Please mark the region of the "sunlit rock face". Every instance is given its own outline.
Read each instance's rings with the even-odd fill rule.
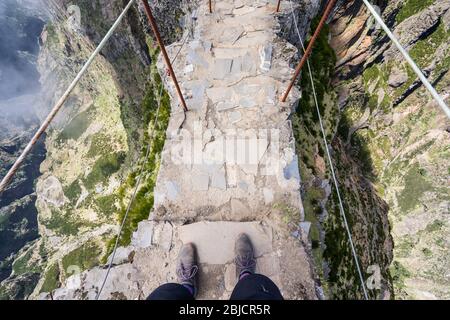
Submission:
[[[348,1],[339,6],[330,22],[330,27],[314,50],[311,60],[319,98],[319,102],[347,216],[365,277],[369,277],[373,266],[380,267],[383,285],[380,290],[369,290],[370,297],[405,299],[446,299],[450,297],[449,275],[450,201],[448,185],[449,163],[448,145],[450,141],[448,120],[382,29],[377,26],[362,1]],[[303,196],[306,214],[312,222],[312,235],[320,262],[325,261],[324,273],[331,298],[361,297],[361,289],[354,284],[359,282],[338,208],[334,188],[330,191],[329,169],[324,170],[322,159],[326,157],[308,77],[301,79],[304,97],[300,102],[298,116],[294,123],[298,130],[297,143],[302,150],[300,166],[304,190]],[[445,0],[427,1],[376,1],[383,19],[448,104],[449,94],[449,22],[450,2]],[[324,260],[320,260],[320,246],[324,246]]]

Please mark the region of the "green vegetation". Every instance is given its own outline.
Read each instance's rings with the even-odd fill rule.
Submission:
[[[109,195],[96,198],[94,201],[99,210],[107,216],[111,216],[113,214],[117,211],[117,208],[115,204],[118,198],[115,194],[111,194],[113,195]]]
[[[399,258],[404,258],[410,256],[411,252],[415,246],[415,243],[413,239],[410,235],[405,235],[396,241],[395,248],[396,246],[396,253]]]
[[[167,93],[164,92],[161,103],[158,120],[159,125],[155,130],[154,136],[151,144],[151,148],[147,162],[140,165],[144,165],[144,181],[142,181],[142,186],[137,193],[135,200],[131,206],[127,222],[125,226],[121,240],[122,245],[128,244],[131,238],[132,232],[137,228],[137,224],[141,221],[148,218],[149,213],[153,206],[153,189],[155,185],[160,163],[160,154],[164,145],[166,135],[165,131],[167,127],[170,115],[170,99]],[[144,100],[143,105],[144,110],[151,110],[156,111],[157,106],[156,101],[147,94]],[[118,220],[121,221],[125,215],[126,207],[122,198]],[[149,128],[153,125],[154,119],[156,112],[150,112],[147,113]],[[141,150],[143,159],[147,151],[148,145]],[[144,139],[148,143],[150,139],[146,130]],[[133,182],[127,187],[131,189],[134,184],[134,179],[129,179]],[[133,172],[131,176],[137,176],[137,172]]]
[[[51,292],[56,289],[60,286],[59,275],[60,277],[60,272],[59,267],[57,263],[51,265],[48,269],[44,276],[44,281],[42,286],[40,290],[40,292]]]
[[[89,115],[87,111],[79,113],[75,118],[74,117],[68,125],[66,125],[62,132],[58,135],[57,140],[60,144],[61,143],[65,142],[70,139],[76,140],[86,131],[89,126]]]
[[[10,216],[10,215],[5,212],[1,212],[0,215],[0,230],[2,230],[5,225],[6,227],[6,222],[9,220]]]
[[[61,210],[56,209],[52,209],[52,214],[50,219],[42,220],[41,223],[46,227],[51,230],[55,232],[59,235],[77,235],[80,227],[82,226],[82,222],[73,218],[71,215],[71,210],[66,207]]]
[[[316,166],[314,155],[318,155],[325,159],[326,155],[317,115],[308,69],[304,68],[300,84],[303,94],[296,113],[293,117],[293,125],[296,142],[296,148],[299,152],[299,168],[305,189],[305,193],[302,198],[304,206],[306,220],[312,223],[310,234],[313,246],[313,253],[316,264],[316,271],[322,278],[322,283],[327,295],[331,298],[361,298],[361,289],[356,281],[358,277],[354,265],[346,232],[343,226],[335,191],[333,191],[327,205],[328,219],[321,225],[317,219],[322,210],[319,203],[325,196],[320,188],[314,186],[315,177],[329,177],[329,172],[321,173]],[[335,134],[335,129],[339,120],[339,112],[336,102],[336,95],[331,84],[336,59],[335,54],[328,42],[329,28],[324,27],[314,48],[314,53],[310,59],[313,71],[315,85],[318,97],[319,108],[323,119],[328,141],[332,141]],[[323,277],[322,264],[324,259],[330,268],[327,280]],[[352,201],[349,205],[345,204],[345,212],[350,212],[348,219],[351,228],[353,223],[350,207],[354,205]],[[325,228],[325,243],[320,243],[320,228]],[[353,199],[354,195],[350,193],[345,193],[346,199]],[[314,30],[317,23],[316,18],[310,27]]]
[[[55,45],[59,43],[59,39],[58,32],[54,24],[50,23],[47,23],[45,29],[47,32],[47,41],[46,43],[50,46]]]
[[[87,154],[88,157],[95,158],[96,156],[108,154],[113,152],[113,150],[110,144],[110,140],[105,134],[101,133],[95,133],[91,138],[91,143],[90,148]]]
[[[43,270],[41,270],[41,266],[39,264],[35,263],[30,264],[30,261],[32,257],[33,251],[32,249],[29,249],[24,255],[14,261],[12,267],[15,275],[19,275],[27,273],[39,273]]]
[[[411,276],[411,275],[407,269],[398,261],[394,261],[391,266],[390,269],[390,273],[393,281],[395,285],[396,289],[401,291],[405,286],[404,281],[407,278]]]
[[[416,164],[410,166],[410,168],[407,172],[404,177],[404,183],[405,187],[398,197],[398,202],[401,209],[403,213],[407,213],[416,207],[420,203],[420,199],[425,192],[430,190],[432,184],[426,180],[426,178],[420,174],[420,168],[418,163],[414,163]]]
[[[118,171],[125,160],[126,156],[126,152],[120,152],[104,155],[95,162],[91,171],[88,175],[84,181],[85,186],[90,190],[94,188],[96,184],[104,182],[114,173]]]
[[[313,74],[313,79],[318,101],[319,108],[322,115],[325,115],[325,109],[326,105],[324,103],[325,96],[330,92],[330,80],[333,74],[336,61],[336,55],[328,42],[329,26],[325,25],[322,30],[314,45],[313,50],[314,53],[309,60]],[[299,104],[298,114],[306,118],[305,121],[314,129],[317,125],[318,117],[314,100],[313,91],[308,68],[305,66],[299,84],[304,94],[303,94]],[[317,17],[311,22],[311,28],[315,29],[318,24],[319,20]]]
[[[305,195],[302,200],[305,214],[305,220],[311,222],[310,232],[310,236],[312,244],[312,251],[314,258],[316,267],[320,276],[323,278],[322,261],[323,263],[322,249],[320,246],[320,223],[317,216],[322,213],[322,209],[319,202],[325,198],[325,196],[322,189],[314,187],[310,187],[307,191]]]
[[[363,78],[365,90],[369,97],[368,105],[372,112],[380,106],[385,110],[387,110],[391,103],[391,99],[388,93],[388,78],[391,71],[392,65],[384,66],[379,66],[375,64],[374,65],[364,70],[363,74]],[[385,94],[381,102],[378,101],[378,95],[380,91],[383,91]]]
[[[444,221],[438,220],[436,219],[431,223],[426,226],[425,231],[429,233],[433,232],[440,231],[445,224]]]
[[[376,137],[372,130],[357,131],[352,137],[350,146],[345,145],[350,128],[362,117],[366,104],[373,110],[381,108],[383,112],[390,107],[391,101],[388,94],[379,102],[379,91],[387,89],[388,75],[387,68],[371,67],[365,71],[363,78],[365,88],[371,90],[371,94],[358,92],[350,97],[345,111],[340,114],[337,104],[335,89],[330,83],[334,73],[335,55],[328,42],[328,30],[324,29],[310,59],[313,68],[314,82],[317,87],[319,107],[325,127],[327,139],[334,147],[333,159],[344,202],[343,204],[349,226],[362,239],[358,239],[356,249],[363,271],[368,265],[376,264],[381,267],[382,278],[386,281],[391,281],[387,267],[390,263],[389,256],[379,246],[388,235],[385,231],[382,219],[387,210],[383,201],[378,197],[367,178],[375,180],[374,161],[370,152],[368,142]],[[317,273],[323,277],[322,262],[325,261],[329,267],[328,277],[321,280],[327,296],[331,299],[363,299],[362,291],[345,228],[343,224],[336,192],[333,187],[326,205],[328,216],[324,222],[318,223],[318,216],[321,212],[320,202],[325,196],[316,185],[316,178],[330,178],[328,168],[324,174],[316,163],[318,155],[326,162],[326,156],[307,68],[305,68],[300,83],[303,95],[296,113],[292,120],[297,149],[299,153],[299,167],[305,192],[302,197],[306,219],[312,223],[311,236]],[[386,152],[390,152],[391,143],[388,138],[378,138],[378,142]],[[361,235],[361,213],[368,210],[366,225]],[[325,243],[320,243],[320,228],[325,230]],[[380,295],[376,289],[369,292],[370,298],[376,298]],[[360,247],[358,243],[367,243],[368,248]]]
[[[77,179],[74,181],[68,186],[64,188],[64,194],[70,201],[73,205],[78,200],[80,196],[82,191],[80,186],[79,183],[78,179]]]
[[[320,175],[316,168],[313,156],[318,148],[318,153],[321,157],[325,157],[325,150],[321,133],[318,123],[318,117],[308,68],[305,66],[298,84],[302,90],[302,97],[300,101],[296,112],[292,118],[294,133],[297,145],[297,150],[302,150],[299,153],[299,167],[302,180],[308,180],[308,172],[315,175]],[[327,130],[327,139],[331,139],[334,133],[328,128],[335,128],[337,119],[337,109],[334,105],[335,94],[331,87],[330,81],[334,71],[334,67],[336,60],[335,54],[328,42],[329,27],[325,26],[322,30],[314,46],[313,50],[314,54],[309,58],[313,76],[314,85],[316,90],[319,108],[324,121],[325,130]],[[312,22],[311,27],[312,31],[317,25],[319,20],[316,18]]]
[[[450,31],[446,31],[444,23],[440,21],[438,28],[430,35],[425,39],[420,40],[414,45],[410,51],[411,58],[417,63],[420,68],[426,68],[432,61],[435,56],[435,53],[438,47],[443,43],[447,41],[450,35]]]
[[[80,247],[72,251],[62,258],[62,265],[65,275],[70,274],[70,267],[74,266],[78,267],[83,271],[91,268],[99,264],[99,258],[102,254],[102,250],[98,244],[94,241],[88,241]]]
[[[151,40],[148,40],[152,61],[150,68],[151,80],[147,85],[146,93],[141,105],[141,113],[143,116],[143,128],[144,134],[141,152],[141,159],[139,164],[129,175],[125,182],[117,191],[119,208],[117,219],[120,223],[125,215],[129,199],[129,194],[134,187],[141,168],[143,169],[143,178],[139,189],[128,214],[119,243],[124,246],[130,243],[132,233],[136,230],[138,223],[143,220],[148,218],[150,211],[153,207],[154,199],[153,190],[155,185],[160,163],[160,157],[164,144],[166,136],[166,130],[169,122],[171,106],[170,105],[170,97],[164,89],[161,78],[156,68],[157,49],[151,44]],[[153,129],[160,92],[162,92],[160,109],[156,128]],[[109,240],[107,253],[103,260],[109,255],[117,238],[113,238]],[[149,152],[148,160],[144,163],[149,144],[151,148]],[[149,133],[154,129],[152,141]]]
[[[431,250],[427,248],[423,248],[422,251],[423,254],[428,258],[432,256],[432,252]]]
[[[282,216],[282,219],[285,224],[288,224],[297,226],[300,222],[300,218],[299,214],[298,209],[286,204],[287,203],[278,202],[273,205],[273,209],[277,209],[281,212]]]
[[[396,21],[398,24],[417,13],[426,8],[434,3],[434,0],[407,0],[405,4],[402,7],[396,17]]]

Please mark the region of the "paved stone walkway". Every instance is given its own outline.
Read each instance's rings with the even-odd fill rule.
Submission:
[[[279,286],[286,299],[315,299],[316,295],[309,257],[301,241],[303,212],[299,189],[299,174],[293,134],[289,117],[299,92],[294,89],[287,103],[280,103],[279,99],[293,72],[288,63],[297,50],[275,34],[280,28],[274,13],[276,0],[215,0],[214,13],[209,15],[207,4],[201,5],[194,14],[192,35],[180,52],[174,67],[190,112],[183,113],[170,78],[164,79],[173,103],[167,138],[162,155],[162,162],[155,190],[155,206],[148,221],[141,222],[130,247],[119,249],[109,280],[102,294],[103,299],[120,298],[135,299],[144,297],[161,283],[175,280],[175,262],[181,244],[193,241],[197,246],[201,264],[199,298],[228,299],[236,280],[233,259],[234,240],[239,232],[246,232],[254,242],[258,258],[258,271],[272,278]],[[86,298],[93,298],[106,271],[99,267],[69,280],[68,287],[55,292],[55,298],[76,298],[83,291]],[[168,47],[169,56],[174,57],[182,43],[176,43]],[[165,74],[164,64],[159,61],[160,73]]]

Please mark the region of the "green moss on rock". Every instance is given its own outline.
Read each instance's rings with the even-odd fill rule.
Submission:
[[[82,226],[82,222],[73,218],[71,215],[71,211],[66,207],[61,210],[55,209],[51,209],[52,213],[50,219],[42,219],[41,222],[45,227],[53,231],[59,235],[77,235],[81,226]]]
[[[424,176],[420,174],[420,168],[417,163],[412,165],[405,175],[404,178],[404,183],[405,187],[403,191],[399,194],[398,198],[398,202],[402,212],[406,213],[410,211],[420,204],[420,200],[423,194],[427,191],[429,191],[432,186],[432,184],[426,180]]]
[[[80,196],[82,191],[80,186],[79,183],[78,179],[77,179],[71,183],[71,184],[64,188],[64,194],[69,200],[72,204],[75,204],[77,200],[78,200]]]
[[[402,22],[408,18],[420,12],[421,11],[434,3],[434,0],[407,0],[403,5],[400,10],[396,17],[397,24]]]
[[[104,155],[95,162],[91,171],[85,179],[84,183],[87,188],[91,190],[99,183],[105,182],[111,175],[119,170],[121,166],[124,162],[126,158],[126,152],[120,152]]]
[[[117,197],[115,194],[111,194],[113,195],[108,195],[96,198],[94,201],[97,207],[104,215],[109,216],[114,215],[112,214],[116,213],[117,209],[116,205]]]
[[[422,69],[427,67],[431,63],[435,56],[435,53],[438,47],[443,43],[448,40],[450,35],[450,31],[446,32],[445,27],[443,22],[440,22],[438,28],[430,35],[426,38],[418,41],[412,48],[409,53],[411,57],[418,65]]]
[[[60,272],[59,267],[57,263],[53,263],[47,270],[44,276],[44,281],[42,287],[41,286],[40,292],[51,292],[56,289],[60,286],[60,279],[59,281]]]
[[[62,265],[65,275],[71,275],[71,268],[80,268],[81,271],[89,269],[99,264],[99,258],[102,254],[102,250],[100,246],[94,241],[88,241],[80,247],[72,251],[62,258]]]
[[[89,126],[90,121],[88,112],[86,111],[80,113],[66,125],[57,138],[57,141],[61,143],[65,142],[70,139],[76,140],[86,131]]]

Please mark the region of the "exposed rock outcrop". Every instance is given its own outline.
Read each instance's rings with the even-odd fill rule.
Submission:
[[[382,281],[381,291],[370,291],[371,297],[409,299],[449,298],[448,278],[444,265],[448,266],[448,227],[449,197],[447,183],[448,153],[445,146],[449,143],[446,118],[381,29],[377,28],[361,1],[348,1],[337,11],[330,25],[330,44],[337,56],[336,68],[328,73],[333,85],[325,88],[322,111],[327,130],[333,130],[328,138],[332,141],[332,152],[344,201],[344,206],[364,272],[369,272],[369,265],[376,265],[381,269]],[[449,36],[446,20],[450,5],[448,1],[421,2],[413,1],[377,1],[384,19],[443,97],[448,100],[449,66]],[[336,199],[332,198],[324,205],[327,196],[319,169],[306,157],[300,165],[304,166],[305,210],[314,224],[325,227],[316,236],[319,246],[324,245],[325,260],[331,264],[324,267],[325,279],[330,281],[332,297],[343,298],[358,296],[350,279],[357,279],[356,274],[349,268],[352,264],[346,241],[336,246],[336,239],[340,239],[343,231],[336,209]],[[305,118],[314,117],[315,110],[309,111],[307,100],[300,103],[301,113],[300,129],[308,129],[307,137],[302,133],[297,136],[304,146],[311,145],[312,152],[321,139],[313,123]],[[327,81],[322,76],[323,64],[318,64],[326,53],[326,46],[318,45],[311,59],[319,82]],[[308,87],[307,81],[302,80],[302,88]],[[337,116],[332,110],[340,110]],[[322,86],[319,92],[322,97]]]

